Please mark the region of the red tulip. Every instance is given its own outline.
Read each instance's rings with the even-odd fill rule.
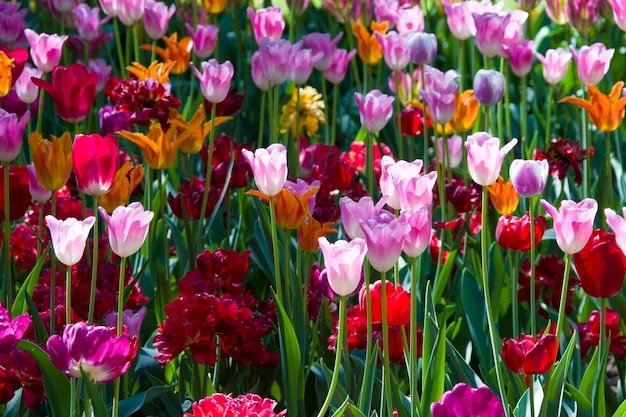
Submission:
[[[113,184],[117,169],[118,155],[119,150],[117,140],[111,135],[107,135],[103,137],[98,134],[87,135],[77,134],[72,147],[72,160],[77,183],[80,191],[87,195],[94,196],[99,196],[108,193]]]
[[[386,281],[387,315],[388,321],[388,325],[393,326],[401,326],[410,323],[410,304],[411,302],[410,293],[406,291],[399,285],[395,287],[392,282]],[[377,281],[370,285],[370,295],[372,307],[372,323],[382,323],[382,281]],[[359,300],[362,311],[366,311],[366,289],[364,285],[360,291]]]
[[[23,166],[17,166],[13,165],[9,167],[9,221],[13,221],[21,218],[31,203],[31,197],[29,189],[29,184],[27,168]],[[0,166],[0,197],[4,195],[4,180],[5,170],[4,166]],[[4,197],[0,198],[0,221],[4,221],[4,210],[5,204]]]
[[[79,122],[87,117],[93,106],[97,90],[98,75],[88,71],[85,65],[79,64],[71,64],[69,67],[57,66],[52,70],[52,83],[36,78],[32,79],[34,84],[48,92],[54,101],[57,112],[60,118],[69,122]]]
[[[619,293],[624,282],[624,275],[626,271],[626,259],[623,253],[616,243],[615,234],[599,229],[595,229],[584,248],[579,252],[574,255],[574,263],[577,272],[581,280],[581,284],[585,292],[590,295],[597,298],[609,298]]]
[[[530,233],[530,218],[528,212],[521,217],[522,218],[507,214],[502,215],[498,221],[495,234],[497,243],[503,248],[525,252],[531,250]],[[546,220],[544,216],[539,216],[534,219],[535,235],[535,246],[539,245],[546,228]]]
[[[538,339],[532,336],[522,334],[518,339],[512,339],[504,338],[502,344],[502,357],[507,368],[516,373],[523,375],[541,374],[547,371],[555,361],[558,348],[558,342],[555,335],[551,334],[547,334],[542,336]]]

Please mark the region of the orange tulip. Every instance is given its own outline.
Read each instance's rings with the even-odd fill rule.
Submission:
[[[188,154],[197,154],[202,148],[205,139],[212,129],[212,123],[209,121],[203,124],[206,116],[204,105],[201,104],[191,119],[187,123],[183,118],[175,109],[170,109],[170,119],[172,128],[176,129],[179,136],[189,132],[187,139],[177,148],[182,152]],[[232,117],[215,117],[214,124],[216,127],[225,122],[232,119]]]
[[[33,160],[37,179],[43,188],[50,191],[56,191],[65,186],[73,169],[72,158],[72,140],[69,132],[65,132],[61,137],[52,136],[52,141],[45,140],[38,132],[32,132],[29,137],[29,144],[32,150]]]
[[[456,98],[456,103],[455,112],[452,120],[444,126],[446,135],[450,135],[454,132],[460,133],[464,133],[471,130],[478,116],[480,108],[480,104],[477,100],[472,89],[469,89],[459,94],[457,91]],[[440,124],[436,124],[438,134],[442,134],[444,130]]]
[[[491,203],[499,214],[510,214],[514,212],[518,205],[519,201],[519,196],[515,190],[510,179],[505,184],[501,176],[499,176],[496,182],[488,186],[488,190]]]
[[[14,63],[14,58],[10,58],[2,51],[0,51],[0,97],[6,96],[11,88],[12,84],[12,71]]]
[[[608,96],[599,91],[596,86],[589,84],[587,86],[590,98],[586,100],[575,97],[566,97],[559,102],[564,103],[570,103],[578,106],[586,110],[592,123],[601,131],[606,132],[611,132],[617,129],[624,119],[626,103],[626,97],[620,98],[624,85],[624,81],[619,81],[613,87]]]
[[[163,35],[162,40],[166,43],[166,48],[157,47],[155,50],[157,55],[158,55],[165,61],[174,61],[175,63],[170,72],[175,75],[183,73],[188,69],[190,60],[193,43],[191,37],[185,37],[178,41],[178,33],[174,33],[169,37]],[[142,45],[140,49],[151,51],[152,49],[152,45]]]
[[[175,157],[178,148],[187,138],[192,132],[186,132],[179,136],[176,129],[170,128],[164,133],[160,123],[156,122],[152,122],[149,129],[148,135],[141,133],[131,132],[124,130],[117,133],[119,135],[134,143],[142,149],[144,158],[147,164],[152,168],[158,170],[167,169],[172,163]]]
[[[383,57],[383,48],[373,32],[379,32],[382,34],[386,34],[388,27],[388,22],[384,21],[381,23],[374,21],[371,24],[372,33],[370,34],[361,21],[352,24],[352,30],[358,41],[358,53],[363,62],[364,62],[368,65],[373,66],[379,63]]]
[[[304,252],[313,253],[317,252],[319,249],[318,237],[326,236],[332,233],[337,233],[337,230],[332,228],[332,222],[327,222],[322,224],[311,216],[308,219],[302,223],[298,229],[298,242],[300,247]]]
[[[206,12],[210,14],[216,14],[220,13],[225,10],[225,9],[228,4],[228,0],[202,0],[202,4]]]
[[[169,73],[177,62],[171,61],[160,63],[154,60],[148,68],[147,68],[137,62],[133,62],[132,65],[127,67],[128,71],[136,76],[139,81],[143,81],[148,78],[154,79],[162,84],[169,83]]]
[[[298,193],[293,192],[287,188],[283,188],[278,194],[274,196],[274,203],[277,226],[284,229],[297,229],[304,221],[308,213],[308,200],[315,195],[319,189],[318,185],[310,188],[300,196]],[[251,190],[246,193],[252,195],[259,197],[268,202],[270,197],[256,190]]]
[[[105,209],[108,213],[112,213],[115,208],[126,205],[129,199],[131,194],[144,177],[144,168],[140,165],[134,166],[132,162],[127,161],[116,173],[114,181],[110,191],[106,194],[98,197],[98,204]]]

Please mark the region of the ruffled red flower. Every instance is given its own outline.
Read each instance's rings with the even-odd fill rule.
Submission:
[[[206,292],[214,295],[218,295],[223,292],[233,295],[235,294],[239,295],[243,292],[242,283],[243,279],[248,272],[250,251],[246,250],[241,254],[235,251],[219,249],[212,253],[208,249],[196,257],[197,268],[191,270],[179,281],[178,286],[180,295],[192,295],[202,292]]]
[[[574,180],[577,185],[582,184],[582,173],[580,168],[580,164],[586,157],[586,150],[580,149],[579,142],[575,142],[571,143],[565,139],[560,139],[553,138],[547,152],[536,148],[533,152],[533,159],[538,160],[548,159],[550,170],[550,174],[554,176],[558,176],[561,180],[565,178],[570,168],[574,170]],[[594,155],[594,149],[590,147],[590,156]]]
[[[255,394],[245,394],[232,399],[231,394],[225,395],[221,393],[217,393],[192,404],[191,413],[186,413],[183,417],[206,417],[210,416],[231,417],[246,417],[250,416],[267,417],[281,417],[285,415],[288,410],[284,410],[279,413],[274,412],[277,402],[270,399],[262,398]]]
[[[228,93],[227,97],[216,105],[216,117],[225,116],[232,116],[236,114],[241,108],[246,95],[246,91],[239,93],[236,88],[231,88]],[[213,104],[206,99],[204,102],[207,114],[211,114]]]
[[[502,248],[525,252],[531,250],[530,231],[530,217],[527,211],[521,218],[508,214],[504,214],[499,219],[496,228],[495,236],[497,242]],[[546,229],[546,220],[544,216],[539,216],[534,219],[534,226],[535,248],[539,245]]]
[[[621,250],[617,245],[614,233],[607,232],[601,229],[595,229],[584,248],[573,256],[574,264],[581,281],[581,284],[586,293],[597,298],[607,298],[612,297],[620,292],[624,282],[624,275],[626,272],[626,258]]]
[[[191,180],[186,177],[180,185],[180,192],[176,195],[168,193],[167,201],[174,214],[180,219],[196,220],[200,218],[202,202],[205,190],[205,180],[195,176]],[[209,218],[212,214],[218,201],[221,190],[211,186],[208,196],[207,206],[205,214],[205,218]]]
[[[626,334],[622,334],[620,326],[620,314],[607,306],[606,315],[606,336],[610,335],[609,351],[615,355],[618,359],[623,360],[626,356]],[[598,347],[600,336],[601,313],[597,310],[593,310],[590,315],[587,323],[576,323],[580,336],[581,356],[585,356],[591,347]]]
[[[232,157],[231,146],[234,154],[234,161],[228,186],[231,188],[240,188],[247,187],[249,179],[252,178],[252,171],[248,163],[243,156],[242,149],[252,150],[251,146],[247,144],[238,144],[236,140],[223,133],[215,139],[213,149],[212,164],[211,185],[218,188],[222,188],[225,183]],[[204,146],[199,153],[206,166],[208,157],[208,146]]]
[[[20,219],[25,213],[27,209],[31,204],[31,197],[29,187],[27,168],[23,166],[9,165],[9,221],[14,221]],[[0,196],[3,196],[0,200],[0,222],[4,221],[4,211],[6,203],[4,199],[4,183],[5,167],[0,165]]]

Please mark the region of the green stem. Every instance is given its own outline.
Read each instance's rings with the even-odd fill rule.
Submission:
[[[216,351],[216,361],[213,372],[212,379],[212,384],[215,389],[217,389],[218,378],[219,374],[219,367],[222,348],[222,338],[219,336],[217,336],[217,346],[218,344]],[[203,387],[202,396],[207,395],[206,391],[206,387]]]
[[[512,302],[512,321],[513,335],[519,335],[518,307],[517,280],[517,268],[513,264],[513,258],[515,255],[515,263],[517,263],[517,254],[510,249],[508,249],[507,254],[507,260],[509,265],[511,298]]]
[[[97,196],[93,196],[93,204],[94,220],[95,218],[93,229],[94,233],[93,242],[92,271],[91,279],[90,294],[88,318],[88,325],[92,325],[93,323],[95,308],[96,287],[98,271],[98,252],[99,240],[98,242],[99,232],[98,228],[99,224],[98,201]]]
[[[284,294],[285,294],[287,300],[284,306],[289,316],[292,317],[292,312],[293,310],[291,304],[291,288],[290,290],[291,276],[291,231],[285,228],[283,231],[284,264],[285,284]]]
[[[599,405],[596,409],[599,417],[603,417],[606,413],[605,408],[601,403],[605,400],[604,392],[604,388],[606,369],[606,360],[605,353],[608,348],[606,326],[606,322],[607,298],[600,298],[600,311],[601,315],[600,330],[600,335],[598,347],[598,375],[596,379],[598,382],[596,396],[597,394],[597,402]]]
[[[71,324],[71,299],[72,277],[72,265],[66,265],[66,297],[65,320],[66,324]],[[50,322],[50,327],[53,328],[55,321],[54,311],[51,311]],[[55,291],[52,288],[51,291]]]
[[[613,208],[613,181],[612,177],[611,156],[611,136],[610,132],[605,132],[605,142],[606,146],[605,157],[605,162],[606,166],[605,166],[608,183],[609,190],[608,195],[608,206]]]
[[[566,318],[565,308],[566,306],[568,288],[569,278],[571,266],[571,255],[567,254],[565,256],[565,267],[562,286],[561,293],[557,323],[555,334],[558,340],[560,340],[560,331]]]
[[[387,416],[392,417],[392,399],[390,389],[390,372],[389,349],[389,334],[387,311],[386,282],[386,272],[381,272],[381,282],[382,326],[383,348],[383,380],[382,382],[383,386],[382,388],[384,395],[381,397],[386,399]],[[384,408],[382,403],[381,405],[380,412],[382,417],[384,414]]]
[[[113,20],[114,29],[116,42],[116,48],[118,52],[118,56],[120,67],[120,73],[122,78],[125,79],[126,77],[126,70],[124,60],[124,51],[122,47],[120,32],[119,27],[119,22],[117,17],[114,17]]]
[[[44,108],[45,94],[45,90],[41,87],[39,94],[38,112],[37,123],[37,132],[42,133],[43,121],[44,115],[43,106]],[[46,73],[42,73],[41,79],[44,81],[46,80]]]
[[[492,308],[488,272],[488,250],[487,246],[488,214],[488,192],[487,187],[483,187],[482,194],[482,223],[483,227],[481,231],[481,250],[482,272],[482,277],[488,326],[490,341],[500,396],[503,403],[506,416],[509,417],[509,408],[505,389],[503,383],[500,367],[500,360],[496,343],[496,334],[495,323]]]
[[[322,93],[324,104],[325,111],[328,111],[327,85],[326,79],[322,76]],[[333,139],[329,132],[329,124],[331,115],[329,114],[324,127],[325,131],[325,135],[324,140],[327,145],[331,143]],[[332,115],[333,119],[337,114],[333,113]]]
[[[546,121],[545,140],[544,151],[547,151],[550,145],[551,139],[551,134],[550,130],[551,122],[551,108],[554,86],[550,83],[548,94],[547,110]]]
[[[117,322],[116,333],[117,337],[121,336],[123,332],[123,320],[124,300],[125,278],[126,256],[121,258],[118,288]],[[121,377],[115,380],[114,384],[114,388],[112,412],[112,417],[119,417],[119,412]]]
[[[333,98],[332,117],[331,122],[332,126],[331,133],[331,146],[334,146],[336,143],[336,130],[337,120],[338,98],[339,92],[338,88],[338,84],[333,84]],[[328,119],[327,122],[328,124]]]
[[[465,63],[465,44],[464,40],[458,40],[457,43],[458,43],[459,63],[458,71],[460,76],[459,81],[459,88],[462,93],[464,90],[464,85]]]
[[[396,129],[396,137],[399,155],[399,159],[404,159],[405,155],[404,155],[402,131],[401,126],[401,119],[400,115],[401,109],[400,100],[401,94],[400,75],[400,71],[395,71],[395,82],[396,94],[395,103]]]
[[[134,23],[133,28],[133,39],[134,53],[135,61],[139,63],[141,63],[140,54],[139,44],[140,28],[140,21]]]
[[[55,331],[55,327],[54,325],[56,321],[55,317],[56,303],[56,298],[55,291],[50,291],[50,298],[49,302],[50,310],[50,327],[49,325],[50,337]],[[56,289],[56,255],[53,249],[50,252],[51,277],[50,280],[50,289]],[[51,214],[54,218],[56,214],[56,191],[53,190],[51,200]],[[44,217],[43,206],[40,212],[40,218]],[[44,232],[40,229],[42,234]]]
[[[365,363],[368,364],[371,362],[373,337],[372,314],[371,298],[370,281],[371,283],[369,261],[365,259],[364,264],[364,271],[366,295],[366,319],[367,317],[366,332],[367,337],[366,346],[366,359]],[[368,387],[367,384],[363,384],[360,392],[358,406],[359,404],[359,409],[363,411],[365,415],[370,415],[371,399],[371,393],[367,391]],[[363,381],[369,381],[371,377],[371,366],[365,366]]]
[[[535,375],[529,375],[530,379],[529,393],[530,407],[530,411],[531,417],[535,417],[535,408],[534,389],[534,385]]]
[[[216,104],[214,103],[211,109],[211,129],[209,133],[208,158],[207,159],[205,181],[205,188],[203,196],[199,220],[201,226],[205,219],[208,201],[208,197],[211,185],[212,166],[215,134],[215,130],[213,126],[216,115]],[[199,247],[196,253],[200,253],[200,246],[203,242],[202,236],[200,233],[198,240]]]
[[[530,289],[530,303],[531,325],[531,334],[536,335],[536,299],[535,288],[536,284],[535,279],[535,254],[536,250],[535,246],[535,234],[533,210],[533,201],[530,197],[529,206],[530,234],[530,262],[531,266]]]
[[[587,122],[587,111],[581,108],[582,112],[582,116],[581,120],[582,126],[582,145],[585,150],[585,159],[583,162],[583,193],[582,197],[586,198],[590,196],[590,173],[591,169],[590,164],[590,157],[589,130],[589,126]]]
[[[420,94],[420,101],[422,105],[423,115],[423,144],[424,146],[423,155],[424,173],[428,172],[429,166],[428,150],[429,146],[428,122],[427,113],[427,104]],[[421,76],[421,85],[424,86],[425,84],[424,72],[424,68],[422,67],[420,72]],[[437,129],[433,128],[434,132]]]
[[[527,97],[527,81],[528,83],[527,74],[521,78],[521,89],[520,93],[521,97],[520,118],[521,123],[520,124],[520,139],[521,145],[522,159],[525,159],[526,146],[528,145],[528,132]],[[508,113],[509,119],[507,122],[510,128],[510,113]],[[509,107],[507,104],[507,110]]]
[[[410,355],[409,368],[410,389],[411,411],[411,417],[416,417],[418,413],[418,409],[419,401],[417,401],[418,391],[418,353],[419,355],[417,344],[417,299],[419,272],[421,264],[421,257],[417,257],[415,258],[411,258],[412,266],[411,293],[410,339]]]
[[[260,148],[263,146],[263,140],[265,120],[266,104],[268,93],[267,91],[263,91],[261,97],[259,127],[258,142],[257,147]]]
[[[272,244],[273,254],[273,260],[275,272],[275,277],[277,293],[279,299],[281,303],[284,303],[281,274],[280,271],[280,255],[278,247],[277,227],[276,222],[275,207],[274,196],[270,196],[270,207],[271,229]]]
[[[345,296],[341,296],[339,308],[338,335],[336,342],[335,363],[330,386],[325,400],[317,416],[318,417],[324,417],[331,403],[338,381],[340,372],[343,343],[346,327],[346,301]]]
[[[374,199],[376,194],[374,187],[375,182],[374,179],[374,159],[373,138],[373,134],[368,132],[366,136],[366,153],[367,157],[366,164],[366,174],[368,185],[367,191]]]

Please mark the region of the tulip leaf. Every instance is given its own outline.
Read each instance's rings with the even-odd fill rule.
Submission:
[[[445,290],[448,286],[454,267],[458,249],[455,249],[449,253],[448,257],[445,262],[439,274],[435,279],[434,287],[433,292],[433,301],[436,305],[442,296]]]
[[[48,338],[48,333],[45,327],[37,309],[30,295],[27,292],[25,295],[25,300],[28,306],[31,317],[34,325],[36,342],[41,343],[47,342]]]
[[[164,215],[164,219],[170,231],[171,231],[175,246],[176,246],[178,255],[178,261],[180,265],[184,270],[188,270],[189,260],[190,255],[188,249],[188,245],[185,238],[181,232],[179,228],[179,224],[169,217]],[[185,237],[188,239],[191,237],[187,236]]]
[[[626,417],[626,401],[623,401],[619,407],[615,412],[613,415],[613,417]]]
[[[26,301],[26,293],[31,297],[38,282],[41,270],[46,260],[49,248],[49,244],[39,257],[35,266],[24,281],[17,294],[11,310],[11,317],[16,317],[27,312],[28,310],[28,305]]]
[[[542,405],[541,412],[541,416],[560,417],[562,409],[564,387],[567,377],[567,372],[570,365],[571,359],[576,343],[576,332],[574,332],[566,349],[558,364],[553,369],[549,379],[549,383],[546,392],[546,400]]]
[[[368,361],[365,362],[364,367],[369,369],[369,372],[364,372],[364,376],[368,377],[362,381],[362,386],[358,402],[358,408],[364,411],[365,414],[369,414],[369,410],[371,409],[372,398],[374,394],[374,386],[377,364],[377,360],[379,356],[379,347],[378,343],[372,343],[371,356]]]
[[[141,409],[145,403],[149,402],[167,393],[172,392],[173,385],[165,385],[163,386],[152,386],[145,391],[120,401],[119,406],[119,417],[127,417]]]
[[[443,328],[439,328],[434,317],[429,311],[426,316],[426,321],[424,325],[423,364],[424,367],[422,376],[423,386],[420,411],[420,416],[426,416],[430,415],[429,410],[431,404],[439,400],[443,394],[444,390],[444,383],[446,375],[446,365],[445,361],[446,355],[446,324],[443,320]],[[427,286],[426,304],[432,303],[429,292],[429,286]],[[433,344],[429,342],[434,339]]]
[[[348,396],[346,396],[346,398],[339,408],[337,408],[333,414],[332,413],[331,417],[342,417],[347,409],[350,402]]]
[[[48,355],[45,351],[35,344],[25,340],[21,340],[18,344],[18,349],[29,353],[38,364],[43,374],[43,379],[46,396],[49,402],[53,417],[65,417],[69,415],[69,409],[70,387],[66,376],[57,368],[53,365]]]
[[[471,275],[468,269],[464,269],[462,276],[462,302],[467,320],[470,333],[472,337],[473,345],[477,352],[480,363],[489,368],[493,368],[493,358],[489,346],[489,337],[485,329],[484,324],[486,313],[482,293],[476,281]]]
[[[451,378],[455,381],[464,382],[473,387],[476,388],[484,384],[481,379],[468,364],[451,342],[447,339],[447,348],[446,352],[447,356],[447,362],[450,369]]]
[[[4,417],[16,417],[19,415],[22,398],[22,392],[24,391],[20,387],[15,393],[13,397],[6,405],[4,412]]]
[[[90,400],[94,417],[108,417],[108,412],[106,406],[100,393],[91,379],[89,374],[84,371],[81,366],[81,371],[83,382],[85,387],[86,393]]]
[[[157,262],[156,267],[156,288],[154,308],[157,321],[160,325],[165,319],[165,314],[164,309],[167,304],[174,298],[169,284],[165,277],[165,272],[160,262]]]
[[[565,383],[565,391],[568,397],[575,402],[577,407],[576,412],[576,417],[592,417],[592,405],[590,401],[586,398],[584,394],[569,383]]]

